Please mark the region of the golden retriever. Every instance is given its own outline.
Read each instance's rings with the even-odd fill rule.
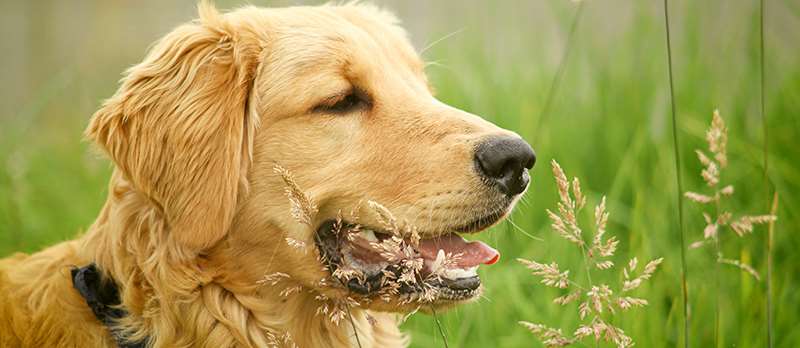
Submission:
[[[518,135],[435,100],[419,58],[392,14],[365,4],[273,9],[247,7],[223,14],[202,2],[199,19],[174,29],[154,45],[142,62],[129,69],[118,90],[93,116],[85,133],[115,164],[104,207],[85,235],[31,255],[17,254],[0,261],[0,347],[251,347],[274,346],[325,347],[403,347],[409,339],[397,329],[399,316],[417,309],[446,308],[475,299],[482,290],[476,267],[496,261],[500,254],[484,243],[464,241],[458,234],[482,231],[506,217],[528,185],[529,171],[536,159],[532,149]],[[93,285],[112,291],[119,303],[92,299],[79,290],[91,275],[80,275],[92,264],[102,277]],[[91,306],[122,315],[103,319]]]

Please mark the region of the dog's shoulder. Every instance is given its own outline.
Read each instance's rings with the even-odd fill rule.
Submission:
[[[77,241],[67,241],[30,255],[19,253],[0,260],[0,347],[100,347],[109,346],[108,334],[105,329],[96,319],[83,299],[72,286],[71,268],[87,263],[79,251]]]

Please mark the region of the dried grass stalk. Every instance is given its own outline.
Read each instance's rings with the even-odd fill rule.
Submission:
[[[276,163],[273,169],[276,174],[280,175],[285,184],[285,192],[291,204],[291,215],[299,222],[306,225],[311,226],[313,221],[313,217],[318,213],[318,208],[314,202],[302,191],[289,171]]]
[[[604,341],[612,343],[619,347],[631,347],[634,341],[621,329],[610,324],[610,318],[618,313],[636,307],[645,307],[648,303],[646,299],[626,295],[639,287],[642,283],[651,278],[663,259],[655,259],[646,264],[643,270],[637,275],[638,261],[634,256],[623,270],[623,281],[616,292],[608,284],[594,284],[588,275],[591,265],[600,270],[611,270],[616,265],[609,258],[613,257],[619,244],[615,236],[606,238],[609,214],[604,196],[594,210],[594,232],[588,243],[584,238],[583,231],[579,224],[578,217],[587,200],[580,189],[580,182],[576,177],[570,182],[562,168],[556,161],[552,161],[552,168],[558,189],[559,199],[557,212],[547,211],[554,230],[559,236],[579,247],[585,261],[588,283],[582,285],[578,282],[570,279],[570,271],[561,269],[556,262],[542,263],[530,260],[517,259],[541,279],[541,283],[552,287],[570,290],[567,294],[558,297],[553,300],[555,304],[563,306],[577,302],[579,316],[582,322],[570,337],[558,329],[541,324],[522,321],[520,324],[536,335],[546,347],[560,347],[570,345],[590,336],[597,342]]]
[[[709,154],[697,148],[696,153],[699,161],[704,167],[701,171],[701,176],[703,180],[710,189],[708,193],[685,192],[684,196],[689,200],[708,207],[710,211],[702,213],[706,225],[703,230],[703,240],[697,241],[690,244],[689,248],[694,249],[710,245],[715,247],[717,263],[731,265],[744,271],[760,280],[760,274],[751,266],[741,261],[724,257],[720,245],[720,232],[727,229],[733,232],[740,237],[753,232],[755,225],[761,225],[771,223],[778,218],[774,215],[742,215],[735,218],[734,213],[723,208],[724,198],[731,198],[735,191],[732,185],[722,186],[722,170],[728,166],[727,144],[728,138],[728,129],[718,110],[714,110],[712,120],[705,136]]]

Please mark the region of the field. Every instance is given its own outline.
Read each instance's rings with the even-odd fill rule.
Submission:
[[[532,173],[532,184],[512,218],[480,237],[502,252],[500,263],[481,269],[486,294],[479,302],[439,315],[450,347],[537,347],[542,345],[517,322],[524,319],[574,331],[578,321],[577,304],[561,307],[551,302],[560,292],[543,285],[514,259],[521,257],[560,264],[581,276],[581,254],[551,229],[544,209],[554,209],[557,201],[556,187],[549,168],[550,159],[557,159],[570,176],[579,176],[591,207],[607,194],[610,214],[609,230],[622,241],[614,259],[619,265],[636,255],[641,261],[664,257],[660,270],[635,293],[651,301],[649,306],[617,315],[615,321],[641,347],[681,347],[685,335],[682,305],[678,175],[682,178],[683,190],[701,191],[705,188],[693,150],[705,147],[704,132],[717,108],[729,127],[729,165],[722,178],[737,189],[726,208],[739,213],[768,213],[774,190],[779,196],[774,234],[772,291],[774,347],[800,347],[800,263],[795,253],[799,249],[800,199],[800,1],[768,0],[764,22],[765,123],[760,112],[759,1],[670,1],[673,71],[681,172],[676,172],[662,1],[587,0],[583,5],[567,0],[517,1],[400,1],[378,2],[398,13],[418,49],[431,45],[422,56],[433,63],[426,68],[440,99],[517,132],[534,146],[540,160]],[[140,60],[149,44],[172,27],[195,16],[191,0],[167,4],[150,0],[130,4],[95,0],[76,3],[49,1],[0,3],[3,88],[0,92],[0,257],[16,251],[30,252],[75,236],[90,225],[104,200],[111,165],[81,140],[81,132],[100,101],[113,93],[122,70]],[[749,262],[762,274],[761,282],[731,266],[717,266],[711,249],[685,249],[689,308],[688,342],[697,347],[758,347],[767,345],[767,228],[760,226],[742,239],[723,233],[722,245],[725,255]],[[413,335],[412,347],[444,347],[433,317],[417,313],[402,326]],[[682,198],[686,244],[703,238],[704,223],[700,207]],[[579,5],[584,6],[573,36],[568,33]],[[217,1],[222,9],[240,5],[238,1]],[[259,5],[286,5],[290,2],[252,1]],[[720,333],[714,333],[717,310],[720,318]],[[543,113],[549,92],[553,98],[547,113]],[[557,74],[568,46],[570,54]]]

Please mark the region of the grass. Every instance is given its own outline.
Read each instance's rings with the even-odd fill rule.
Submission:
[[[620,242],[613,235],[604,240],[608,220],[610,213],[606,209],[606,200],[605,195],[594,209],[593,219],[594,225],[588,228],[580,222],[585,214],[580,213],[588,200],[583,196],[578,178],[573,178],[571,185],[565,173],[555,159],[551,163],[559,194],[558,209],[554,211],[547,209],[548,216],[552,222],[551,227],[561,237],[579,247],[585,268],[586,282],[584,283],[575,276],[570,280],[570,270],[561,269],[556,261],[546,264],[520,258],[519,261],[532,271],[533,275],[540,276],[544,285],[566,290],[565,294],[554,299],[552,303],[566,307],[571,303],[580,303],[577,308],[581,322],[580,326],[563,334],[561,329],[551,328],[544,324],[521,321],[520,323],[539,338],[542,343],[549,347],[559,347],[571,345],[587,339],[595,339],[595,346],[599,346],[601,339],[622,348],[634,346],[634,342],[623,330],[612,323],[615,315],[633,308],[647,306],[648,300],[637,297],[632,297],[630,291],[637,289],[645,281],[651,278],[663,258],[650,261],[639,274],[637,257],[633,256],[623,268],[619,286],[597,282],[599,278],[608,279],[607,271],[615,267],[612,260]],[[591,275],[592,271],[596,273],[595,282]]]
[[[686,348],[690,347],[689,340],[691,334],[690,325],[691,319],[689,316],[689,299],[687,279],[688,275],[686,260],[685,225],[683,203],[681,195],[683,192],[683,173],[681,169],[681,154],[678,131],[678,123],[676,111],[676,104],[674,86],[674,80],[672,46],[668,0],[663,0],[664,17],[664,26],[666,50],[666,58],[668,70],[670,114],[671,117],[675,170],[677,205],[677,214],[680,256],[681,266],[681,289],[683,332],[683,346]],[[718,317],[719,311],[716,312]]]
[[[533,145],[539,157],[529,192],[510,220],[537,241],[506,222],[480,237],[503,253],[501,261],[480,271],[486,286],[485,297],[474,304],[437,315],[451,347],[515,347],[540,345],[518,321],[546,322],[553,327],[576,327],[580,322],[579,314],[551,304],[559,290],[545,287],[514,259],[556,260],[565,264],[582,264],[572,244],[552,234],[546,212],[558,198],[547,164],[554,157],[575,176],[583,178],[588,200],[596,203],[604,193],[611,216],[607,226],[621,242],[613,262],[623,266],[631,256],[665,257],[656,275],[636,291],[651,302],[647,309],[618,315],[613,321],[641,347],[676,347],[684,341],[677,193],[662,12],[661,3],[633,1],[586,1],[559,84],[545,119],[540,116],[558,67],[577,5],[569,1],[549,0],[540,2],[476,2],[464,7],[461,2],[436,3],[418,11],[423,2],[391,2],[420,47],[460,28],[464,29],[428,49],[424,58],[440,62],[427,68],[440,99],[519,133]],[[800,132],[800,7],[792,0],[770,1],[764,20],[764,117],[770,121],[765,133],[760,112],[759,1],[670,1],[670,11],[676,122],[684,187],[703,187],[702,165],[694,159],[694,149],[703,147],[710,112],[719,107],[729,130],[727,182],[736,186],[736,194],[726,203],[731,211],[766,212],[772,205],[772,192],[764,184],[764,158],[769,156],[768,182],[779,195],[771,249],[772,324],[774,347],[800,347],[800,265],[795,254],[800,247],[795,228],[800,225],[800,152],[796,149]],[[38,46],[30,49],[35,68],[17,79],[19,89],[0,91],[0,255],[34,250],[75,236],[92,222],[105,198],[109,163],[94,156],[79,136],[100,99],[112,95],[120,71],[141,59],[146,46],[174,25],[191,17],[191,6],[179,6],[171,16],[152,14],[154,24],[135,35],[105,21],[102,31],[87,31],[85,42],[104,42],[111,47],[80,46],[79,35],[45,36],[54,47],[64,46],[59,40],[86,48],[80,56],[55,63],[56,52]],[[716,254],[686,251],[690,346],[767,346],[767,283],[733,270],[721,272],[719,288],[706,285],[715,275]],[[721,247],[724,254],[752,265],[761,274],[767,275],[767,228],[760,226],[744,241],[730,238]],[[413,315],[403,328],[413,334],[413,347],[443,347],[443,343],[433,316]],[[685,204],[687,239],[706,225],[695,204]],[[120,23],[134,23],[143,17],[110,8]],[[719,340],[715,342],[716,298],[721,302]],[[237,5],[237,1],[221,1],[221,7]],[[64,22],[49,21],[56,31]]]

